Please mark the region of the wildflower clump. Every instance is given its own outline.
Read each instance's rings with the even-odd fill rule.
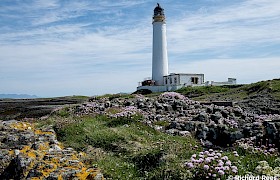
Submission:
[[[166,93],[162,93],[160,96],[160,98],[177,99],[184,100],[188,99],[185,97],[185,96],[179,93],[173,92],[164,92]]]
[[[274,177],[280,178],[280,167],[275,167],[273,170],[272,166],[271,168],[267,161],[260,161],[259,160],[258,165],[255,169],[255,173],[259,175],[273,176]],[[279,158],[274,161],[278,161],[280,160]]]
[[[222,118],[220,118],[224,120],[224,124],[225,124],[231,129],[237,129],[238,127],[238,123],[236,119]]]
[[[112,114],[109,114],[109,117],[114,118],[132,118],[133,116],[142,114],[142,111],[134,106],[128,106],[123,108],[122,109],[121,107],[120,112]]]
[[[234,163],[230,161],[228,157],[222,154],[224,152],[210,149],[209,151],[203,151],[198,153],[200,154],[194,154],[191,156],[191,160],[185,163],[186,167],[193,173],[193,178],[200,179],[206,179],[204,178],[210,179],[225,178],[230,175],[236,175],[238,172],[238,168],[234,164]],[[238,154],[235,150],[233,155],[238,156]]]
[[[280,119],[280,115],[278,114],[265,114],[263,115],[254,115],[255,120],[259,122],[262,122],[266,120],[271,120],[272,121]]]
[[[266,141],[261,140],[257,141],[257,139],[254,135],[254,137],[246,138],[241,138],[241,139],[236,141],[235,146],[236,146],[242,149],[247,150],[250,152],[255,153],[260,153],[266,155],[275,156],[279,156],[279,152],[278,149],[275,144],[268,143],[268,140]]]

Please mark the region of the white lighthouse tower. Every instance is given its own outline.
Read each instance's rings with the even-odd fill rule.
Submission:
[[[167,45],[166,36],[166,23],[165,19],[164,10],[158,3],[154,10],[153,23],[153,39],[152,72],[152,78],[145,78],[144,81],[140,82],[137,88],[137,91],[144,94],[144,93],[157,92],[174,91],[184,87],[193,86],[205,86],[212,85],[210,86],[216,85],[214,86],[221,85],[231,85],[236,84],[236,78],[229,78],[227,82],[218,82],[210,81],[204,82],[204,74],[190,73],[170,73],[169,75],[168,68]]]
[[[155,82],[155,85],[162,85],[164,84],[163,77],[168,75],[168,62],[167,51],[166,30],[166,24],[165,20],[164,9],[159,6],[161,5],[157,4],[157,8],[156,6],[154,10],[153,23],[153,45],[152,66],[152,80],[156,81]]]

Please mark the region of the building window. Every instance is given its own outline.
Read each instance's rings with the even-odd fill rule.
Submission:
[[[167,82],[167,78],[165,78],[165,85],[167,85],[168,81]]]
[[[191,80],[192,84],[198,84],[198,77],[191,77]]]
[[[177,77],[174,77],[174,84],[177,84]]]
[[[170,78],[170,84],[172,84],[172,78]]]

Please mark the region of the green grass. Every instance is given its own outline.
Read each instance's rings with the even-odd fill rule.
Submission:
[[[166,127],[170,125],[170,124],[171,123],[166,120],[162,121],[157,121],[152,124],[156,125]]]
[[[195,100],[201,101],[216,100],[221,100],[234,101],[243,100],[249,96],[255,95],[259,93],[261,94],[264,93],[270,93],[275,99],[280,101],[280,79],[273,79],[275,80],[261,81],[259,82],[246,85],[223,86],[217,86],[185,87],[180,89],[175,92],[177,92],[183,94],[188,97],[190,97]]]
[[[180,93],[187,96],[188,97],[196,97],[200,96],[205,95],[216,93],[226,92],[229,91],[229,88],[225,86],[200,86],[198,87],[185,87],[178,90],[176,92]]]
[[[58,138],[59,141],[63,142],[65,146],[69,146],[81,151],[85,151],[89,145],[93,147],[102,149],[105,153],[99,158],[93,158],[92,164],[98,164],[107,178],[118,179],[141,179],[141,177],[148,177],[151,179],[161,177],[171,177],[175,179],[180,179],[179,176],[186,176],[188,173],[187,169],[182,167],[182,165],[192,154],[196,152],[196,149],[192,149],[195,145],[199,146],[197,141],[190,137],[171,136],[157,131],[139,122],[139,118],[134,119],[134,121],[129,121],[126,126],[122,125],[125,123],[99,115],[98,117],[83,117],[70,124],[61,125],[62,118],[56,122],[53,121],[55,117],[47,123],[54,123]],[[111,126],[113,120],[114,121],[119,122]]]
[[[61,117],[69,117],[70,115],[69,108],[67,107],[65,107],[63,108],[58,111],[56,111],[56,114]]]
[[[107,179],[190,179],[191,174],[183,164],[190,159],[191,155],[202,151],[202,148],[196,139],[192,137],[171,136],[153,129],[147,126],[142,123],[142,116],[137,115],[130,118],[109,118],[106,116],[100,116],[92,117],[88,116],[80,117],[74,116],[68,107],[62,109],[43,122],[39,121],[38,126],[53,125],[57,133],[58,139],[67,147],[72,147],[79,151],[87,152],[88,156],[86,162],[94,166],[97,165]],[[196,96],[195,99],[203,100],[209,98],[224,99],[222,98],[235,99],[243,99],[251,95],[265,91],[280,99],[280,80],[272,80],[236,87],[188,87],[176,91],[188,96]],[[237,148],[240,157],[234,157],[232,148],[224,152],[234,164],[238,167],[238,175],[244,175],[250,172],[254,172],[259,161],[267,161],[272,168],[280,167],[279,161],[275,162],[276,156],[266,156],[260,153],[255,153]],[[133,95],[104,95],[97,98],[108,97],[109,99],[120,98],[129,98]],[[113,114],[120,112],[121,110],[117,108],[109,108],[106,113]],[[153,124],[168,127],[169,121],[160,121]],[[154,93],[146,96],[153,97],[157,96],[161,93]],[[196,144],[198,148],[194,148]]]
[[[275,79],[271,81],[272,96],[273,95],[279,102],[280,100],[280,79]]]
[[[93,165],[96,164],[100,168],[107,179],[189,179],[190,173],[183,164],[190,159],[191,155],[203,150],[195,138],[189,137],[171,136],[153,129],[141,123],[141,117],[136,116],[131,119],[121,119],[109,118],[105,116],[89,117],[77,117],[71,116],[67,118],[59,116],[53,116],[43,123],[41,122],[41,126],[45,124],[53,124],[58,136],[58,140],[62,142],[66,146],[72,147],[79,151],[87,152],[89,156],[86,162]],[[262,154],[258,154],[243,150],[238,148],[239,157],[234,157],[231,150],[225,151],[225,153],[239,169],[239,175],[244,175],[248,172],[253,172],[259,161],[265,160],[273,167],[280,166],[280,164],[274,164],[275,157],[266,156]],[[88,151],[90,147],[94,147],[92,151]],[[196,144],[198,148],[194,148]]]
[[[239,172],[240,175],[245,175],[249,172],[254,172],[255,169],[258,164],[259,161],[267,161],[271,167],[275,168],[276,167],[280,166],[280,163],[276,163],[275,160],[278,157],[274,156],[269,156],[265,155],[262,153],[254,153],[248,150],[240,149],[242,148],[237,148],[237,151],[240,156],[238,157],[238,161],[239,163],[237,165]]]
[[[143,118],[140,114],[136,115],[131,118],[111,118],[101,115],[93,117],[89,116],[80,117],[72,114],[67,107],[54,114],[46,120],[38,122],[38,126],[53,125],[57,134],[58,140],[62,142],[66,147],[72,147],[77,150],[85,152],[89,155],[85,161],[93,166],[97,165],[107,179],[186,179],[190,179],[191,175],[187,168],[182,165],[189,160],[192,154],[198,154],[203,149],[195,138],[189,137],[171,136],[161,132],[157,131],[141,122]],[[239,175],[244,175],[248,172],[253,172],[259,161],[267,161],[271,167],[275,167],[280,166],[280,164],[275,162],[276,157],[263,155],[259,153],[255,153],[237,148],[240,157],[234,157],[232,148],[224,152],[239,169]],[[166,126],[170,123],[167,121],[161,121],[154,124]],[[118,113],[119,109],[110,108],[107,113]],[[259,89],[267,85],[260,84]],[[217,89],[214,91],[223,91],[223,89]],[[277,85],[271,89],[279,88]]]
[[[107,99],[112,100],[116,98],[128,98],[126,99],[132,98],[135,96],[131,94],[106,94],[104,95],[99,96],[95,97],[98,99],[105,98],[109,98]]]

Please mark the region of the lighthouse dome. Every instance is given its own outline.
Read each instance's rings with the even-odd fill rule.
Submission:
[[[158,4],[160,3],[157,3],[157,7],[155,7],[154,12],[154,16],[163,15],[164,15],[164,9]]]

